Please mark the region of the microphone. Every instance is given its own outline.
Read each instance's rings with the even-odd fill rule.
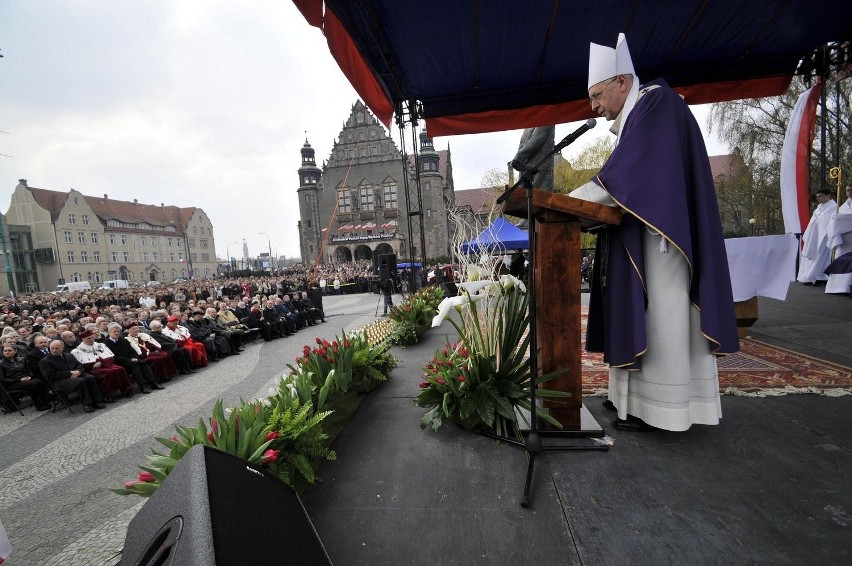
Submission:
[[[595,127],[596,123],[596,119],[590,118],[583,125],[567,136],[554,147],[554,154],[572,143],[587,131]]]

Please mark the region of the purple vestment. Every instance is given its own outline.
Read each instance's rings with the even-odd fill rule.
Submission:
[[[604,360],[615,368],[640,369],[641,355],[647,348],[645,317],[646,300],[642,232],[648,227],[662,234],[668,242],[668,253],[682,253],[690,266],[689,297],[701,314],[701,329],[714,353],[732,353],[739,349],[729,272],[715,190],[708,157],[699,126],[686,104],[661,78],[644,86],[660,85],[642,94],[624,124],[618,145],[594,181],[604,189],[625,212],[621,225],[608,227],[608,237],[598,239],[607,249],[599,249],[595,262],[605,258],[606,280],[603,289],[599,277],[592,285],[586,350],[604,353]]]

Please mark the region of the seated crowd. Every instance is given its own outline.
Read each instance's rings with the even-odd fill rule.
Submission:
[[[163,384],[177,375],[186,375],[228,356],[239,355],[247,341],[260,337],[267,341],[289,336],[306,327],[325,321],[321,296],[316,288],[312,300],[307,291],[281,292],[282,286],[266,283],[266,292],[252,292],[252,287],[230,298],[220,294],[213,298],[173,293],[169,301],[152,302],[147,292],[132,305],[125,301],[109,304],[96,293],[73,293],[61,298],[49,294],[31,295],[20,301],[5,299],[0,306],[3,357],[0,361],[0,401],[4,412],[16,409],[13,400],[28,395],[38,411],[50,409],[52,401],[80,398],[85,412],[92,412],[121,397],[132,397],[135,385],[143,395],[165,388]]]

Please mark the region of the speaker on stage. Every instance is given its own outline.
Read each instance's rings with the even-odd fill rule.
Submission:
[[[389,278],[397,271],[396,262],[396,254],[384,254],[378,256],[379,278],[381,282]]]
[[[208,446],[196,445],[188,452],[129,523],[120,565],[132,566],[141,565],[174,566],[193,565],[214,566],[258,564],[303,564],[330,565],[331,561],[297,494],[277,478],[253,467],[240,458]]]

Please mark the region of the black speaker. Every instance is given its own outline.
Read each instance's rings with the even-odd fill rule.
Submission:
[[[384,254],[378,256],[379,278],[382,281],[390,277],[397,270],[396,263],[396,254]]]
[[[188,452],[129,523],[120,565],[182,566],[187,565],[218,566],[260,564],[291,564],[330,565],[331,561],[297,494],[277,478],[251,466],[244,460],[211,447],[196,445]]]

